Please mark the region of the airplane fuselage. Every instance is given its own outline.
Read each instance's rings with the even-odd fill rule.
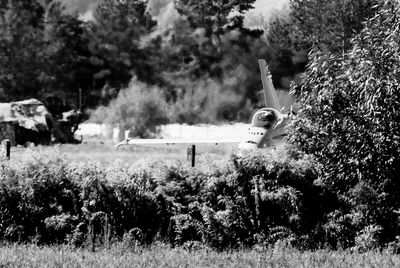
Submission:
[[[251,124],[249,128],[245,139],[239,145],[239,149],[244,150],[251,150],[259,148],[263,148],[270,145],[273,136],[272,134],[275,127],[282,121],[283,117],[281,113],[275,109],[271,108],[264,108],[257,111],[253,116]]]

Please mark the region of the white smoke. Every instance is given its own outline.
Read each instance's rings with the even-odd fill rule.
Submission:
[[[75,13],[76,12],[81,15],[86,13],[89,12],[93,12],[97,6],[100,1],[101,0],[59,0],[63,5],[66,9],[67,12]]]
[[[245,14],[245,26],[247,27],[254,28],[267,29],[270,20],[275,17],[284,15],[288,13],[289,9],[289,0],[257,0],[254,5],[254,9],[251,10]]]
[[[148,11],[158,23],[157,24],[157,30],[155,30],[159,33],[162,33],[173,27],[174,23],[179,17],[179,15],[176,9],[175,9],[173,0],[150,0],[148,3]]]

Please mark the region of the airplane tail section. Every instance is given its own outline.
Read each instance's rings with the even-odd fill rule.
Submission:
[[[259,65],[261,74],[261,78],[263,87],[265,102],[267,108],[273,108],[279,111],[280,111],[281,108],[279,103],[275,89],[272,82],[272,77],[265,60],[261,59],[259,61]]]

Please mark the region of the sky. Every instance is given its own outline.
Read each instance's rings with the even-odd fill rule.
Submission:
[[[275,10],[279,10],[288,5],[289,1],[290,0],[257,0],[255,3],[255,12],[265,13],[268,14],[274,11]]]
[[[266,19],[268,19],[272,16],[278,11],[288,6],[289,0],[257,0],[255,3],[255,9],[249,12],[247,16],[253,16],[254,14],[261,15]],[[171,16],[176,16],[173,7],[172,0],[149,0],[149,4],[152,8],[158,12],[163,11],[161,12],[165,14],[155,14],[162,22],[168,23],[171,18],[167,18]],[[82,14],[87,13],[83,17],[87,19],[91,18],[90,10],[93,10],[96,6],[98,0],[60,0],[69,8],[75,10],[79,10]]]
[[[289,9],[289,0],[256,0],[254,7],[256,7],[245,14],[245,26],[252,28],[253,27],[265,29],[265,25],[268,21],[279,13],[284,12]]]

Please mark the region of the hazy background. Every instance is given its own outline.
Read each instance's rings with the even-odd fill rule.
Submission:
[[[289,0],[257,0],[254,5],[254,9],[251,13],[261,14],[267,19],[277,11],[283,8],[288,8]],[[172,18],[178,15],[174,12],[173,1],[167,0],[150,0],[149,3],[149,9],[154,16],[160,16],[160,22],[167,21],[166,17]],[[97,0],[59,0],[71,11],[77,11],[83,14],[94,11],[99,1]]]
[[[117,125],[125,129],[131,129],[134,135],[144,137],[152,136],[159,125],[172,124],[217,124],[235,122],[247,122],[255,110],[264,105],[257,59],[265,59],[271,72],[274,85],[282,96],[287,96],[292,83],[299,83],[309,61],[308,55],[312,49],[333,52],[342,52],[351,47],[351,39],[362,29],[365,18],[371,14],[369,5],[371,1],[353,3],[346,0],[336,1],[290,1],[246,0],[219,5],[217,1],[166,1],[162,0],[138,1],[91,0],[83,1],[74,0],[64,1],[40,0],[40,4],[33,0],[20,0],[24,5],[1,3],[0,8],[0,49],[0,97],[4,102],[32,98],[36,98],[44,102],[56,118],[67,110],[82,108],[86,118],[93,122]]]

